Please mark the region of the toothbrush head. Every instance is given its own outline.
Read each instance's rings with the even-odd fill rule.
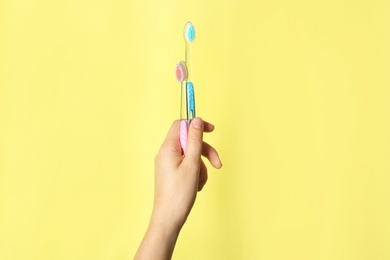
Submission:
[[[185,26],[184,33],[184,37],[187,42],[192,43],[195,39],[196,33],[195,35],[195,30],[194,26],[191,22],[187,22]]]
[[[182,82],[186,80],[187,80],[188,74],[188,72],[187,67],[184,61],[181,61],[180,63],[176,65],[175,74],[176,72],[176,78],[178,82]]]

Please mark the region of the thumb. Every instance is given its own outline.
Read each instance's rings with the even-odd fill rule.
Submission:
[[[188,135],[187,148],[185,158],[190,161],[194,163],[199,163],[201,154],[202,153],[203,137],[203,133],[204,123],[202,119],[200,118],[194,118],[191,122],[189,129]]]

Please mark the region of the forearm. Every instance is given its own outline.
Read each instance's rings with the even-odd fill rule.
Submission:
[[[174,248],[180,231],[180,227],[176,227],[165,222],[157,221],[152,219],[150,223],[147,231],[143,240],[142,241],[140,246],[134,259],[137,260],[164,260],[171,259]]]

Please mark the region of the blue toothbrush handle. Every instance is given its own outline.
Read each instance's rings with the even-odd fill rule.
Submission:
[[[195,108],[195,100],[194,87],[192,82],[187,82],[187,116],[188,124],[190,124],[191,120],[196,117]]]

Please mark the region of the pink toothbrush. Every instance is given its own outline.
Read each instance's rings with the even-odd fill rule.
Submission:
[[[188,75],[187,66],[186,68],[185,62],[181,61],[180,63],[176,65],[176,77],[177,81],[181,83],[181,92],[180,113],[180,138],[179,138],[182,150],[183,150],[183,154],[185,154],[187,146],[188,124],[188,120],[184,119],[185,118],[183,112],[187,110],[182,107],[186,105],[186,82]]]

